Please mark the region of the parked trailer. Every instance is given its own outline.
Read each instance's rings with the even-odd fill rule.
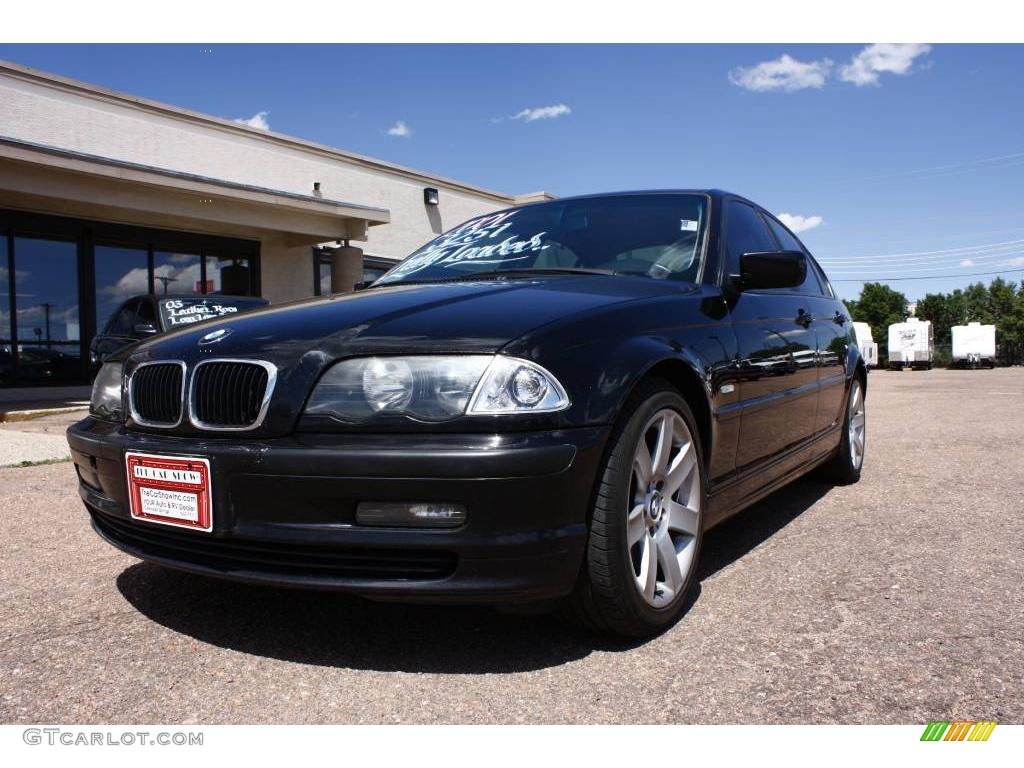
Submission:
[[[983,366],[993,368],[995,364],[996,348],[995,338],[996,330],[995,326],[990,324],[983,325],[979,322],[970,322],[966,325],[960,325],[951,327],[952,337],[952,362],[955,367],[965,367],[974,368]]]
[[[890,325],[888,331],[888,351],[889,369],[899,370],[908,365],[915,369],[930,369],[932,365],[933,351],[933,327],[930,321],[912,317],[905,322]]]
[[[867,323],[854,321],[852,325],[856,339],[865,363],[868,368],[873,368],[878,366],[878,345],[873,339],[871,328]]]

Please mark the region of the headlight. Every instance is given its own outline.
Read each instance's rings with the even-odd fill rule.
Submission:
[[[426,422],[446,421],[464,414],[477,415],[557,411],[568,407],[569,400],[562,385],[543,368],[529,361],[498,356],[468,355],[464,356],[425,356],[357,358],[338,363],[326,372],[314,390],[306,409],[307,414],[328,416],[346,422],[364,422],[378,414],[402,415]]]
[[[564,388],[552,375],[539,365],[521,359],[496,356],[476,389],[468,409],[469,414],[508,414],[526,412],[551,412],[566,409],[570,403]]]
[[[122,384],[123,368],[122,363],[105,363],[100,369],[93,383],[90,407],[90,412],[97,417],[105,419],[119,421],[123,421],[123,388]]]

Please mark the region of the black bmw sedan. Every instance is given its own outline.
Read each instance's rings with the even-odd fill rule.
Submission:
[[[272,307],[183,329],[136,345],[103,365],[94,386],[90,416],[67,431],[82,496],[98,535],[133,556],[200,574],[261,583],[342,590],[377,599],[511,603],[549,600],[600,633],[647,637],[677,620],[694,579],[704,531],[817,466],[840,484],[858,480],[865,450],[865,370],[846,310],[806,247],[771,214],[744,198],[716,190],[609,194],[538,203],[478,217],[426,244],[364,291]]]

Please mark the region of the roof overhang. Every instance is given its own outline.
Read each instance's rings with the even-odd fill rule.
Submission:
[[[155,224],[221,234],[274,232],[284,234],[295,244],[316,243],[336,239],[364,240],[367,227],[390,222],[390,212],[386,209],[253,186],[91,155],[0,136],[0,206],[31,209],[136,224]]]

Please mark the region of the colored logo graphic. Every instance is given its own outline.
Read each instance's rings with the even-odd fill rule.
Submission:
[[[921,737],[920,741],[987,741],[998,722],[994,721],[930,721]]]

